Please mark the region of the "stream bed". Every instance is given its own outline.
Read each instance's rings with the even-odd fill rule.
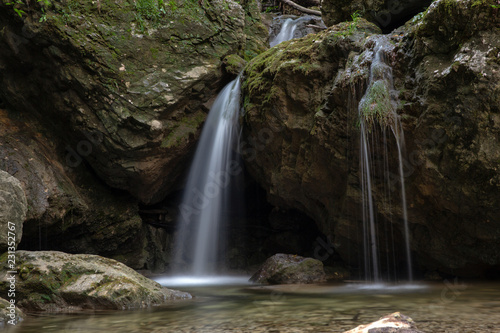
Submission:
[[[69,332],[73,333],[82,332],[236,332],[342,332],[362,324],[367,324],[385,315],[398,311],[411,317],[421,331],[430,333],[445,332],[467,333],[486,332],[500,332],[500,283],[483,283],[461,282],[452,279],[439,282],[408,285],[369,285],[353,283],[312,285],[282,285],[273,287],[244,284],[195,286],[191,285],[179,286],[174,288],[190,292],[195,296],[192,300],[178,301],[171,304],[146,310],[106,311],[66,315],[44,314],[32,315],[17,326],[8,328],[5,332]]]

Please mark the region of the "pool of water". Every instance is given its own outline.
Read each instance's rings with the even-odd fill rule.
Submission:
[[[354,283],[311,285],[260,286],[238,283],[234,285],[211,284],[202,286],[189,284],[175,288],[191,292],[195,298],[145,310],[81,313],[74,315],[42,315],[32,316],[17,326],[8,328],[6,332],[72,332],[208,332],[341,332],[375,320],[384,315],[399,311],[413,318],[420,330],[433,333],[444,332],[469,333],[484,332],[500,332],[500,283],[464,283],[451,279],[436,283],[418,283],[410,285],[369,285]]]

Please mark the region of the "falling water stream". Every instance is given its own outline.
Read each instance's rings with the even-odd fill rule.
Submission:
[[[220,262],[221,244],[225,242],[224,226],[227,221],[227,212],[233,204],[230,184],[235,177],[242,176],[242,171],[235,154],[236,146],[238,142],[239,124],[238,119],[240,107],[240,76],[227,85],[218,96],[211,108],[202,132],[189,173],[185,190],[180,207],[180,214],[174,252],[174,268],[177,274],[183,274],[183,278],[173,278],[169,280],[170,285],[180,283],[204,284],[216,282],[220,280],[217,276]],[[300,37],[295,32],[298,25],[312,19],[309,17],[301,17],[294,19],[288,18],[283,22],[279,33],[271,43],[271,47],[294,37]]]
[[[360,172],[363,208],[363,221],[365,269],[366,279],[376,282],[381,281],[379,250],[379,237],[376,223],[375,208],[373,198],[373,179],[374,173],[372,159],[374,152],[381,151],[387,155],[387,146],[382,149],[374,149],[377,143],[371,132],[376,126],[381,125],[385,137],[385,129],[389,127],[395,138],[398,154],[398,170],[400,186],[401,205],[408,277],[409,282],[413,280],[410,246],[410,238],[407,212],[403,165],[404,134],[400,118],[396,111],[396,101],[394,91],[392,69],[386,62],[385,54],[391,44],[385,36],[379,36],[374,46],[372,63],[370,69],[370,76],[367,89],[359,104],[358,108],[360,123]],[[384,170],[385,177],[390,174],[389,170]],[[391,179],[385,179],[387,183]],[[384,138],[384,143],[388,142]],[[390,167],[386,164],[385,168]]]
[[[218,96],[210,111],[203,129],[189,173],[185,191],[180,208],[180,215],[178,223],[178,234],[175,246],[175,263],[179,264],[187,261],[188,267],[183,273],[198,277],[216,274],[216,267],[219,261],[219,247],[225,236],[221,227],[226,221],[226,213],[232,205],[231,198],[230,183],[234,177],[242,176],[242,171],[235,154],[235,149],[238,141],[239,125],[238,119],[240,107],[240,76],[227,85]]]

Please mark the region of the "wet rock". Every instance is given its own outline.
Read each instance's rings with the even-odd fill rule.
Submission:
[[[251,282],[270,284],[303,284],[325,282],[325,273],[323,269],[323,263],[316,259],[287,254],[277,254],[265,260],[266,261],[261,267],[250,279]]]
[[[19,243],[21,239],[23,230],[23,223],[25,219],[27,210],[27,202],[24,192],[18,179],[4,171],[0,170],[0,229],[2,232],[0,235],[0,248],[5,251],[8,247],[14,249]]]
[[[16,305],[16,304],[0,297],[0,330],[10,325],[16,325],[24,319],[24,314]]]
[[[375,1],[361,0],[350,1],[344,0],[324,0],[321,7],[322,17],[328,27],[338,23],[352,20],[353,13],[357,13],[362,17],[378,25],[379,27],[388,32],[397,27],[402,25],[408,20],[418,13],[424,11],[432,2],[432,0],[379,0]]]
[[[496,272],[500,263],[500,254],[494,249],[498,247],[500,220],[498,210],[500,203],[500,147],[499,143],[500,133],[500,40],[499,35],[500,17],[489,1],[439,1],[433,3],[423,17],[408,25],[408,34],[400,49],[412,44],[409,55],[400,62],[399,75],[404,83],[400,99],[405,99],[405,105],[400,112],[407,114],[406,123],[408,158],[405,162],[411,215],[416,224],[412,231],[414,246],[427,270],[466,276],[487,276]],[[438,237],[444,233],[448,237]]]
[[[83,166],[77,167],[68,165],[65,156],[60,156],[59,145],[64,145],[52,134],[40,128],[39,122],[28,115],[23,115],[14,111],[0,110],[0,122],[2,126],[0,133],[0,168],[16,176],[26,196],[28,208],[22,230],[22,238],[18,248],[29,250],[56,250],[73,253],[81,253],[98,254],[116,259],[136,269],[141,269],[146,265],[153,270],[157,258],[155,252],[146,248],[146,244],[152,246],[163,246],[161,240],[149,240],[150,229],[145,226],[139,217],[137,200],[126,193],[118,193],[105,186],[90,172]]]
[[[0,71],[1,99],[18,111],[34,115],[46,130],[55,133],[64,143],[60,149],[73,153],[67,162],[73,165],[88,165],[111,187],[127,191],[146,204],[158,202],[172,190],[185,168],[198,137],[207,112],[203,104],[214,96],[224,83],[220,67],[222,57],[236,53],[248,60],[267,47],[261,39],[263,27],[260,23],[255,0],[245,1],[245,8],[235,1],[230,0],[222,2],[201,2],[203,7],[191,2],[171,7],[146,9],[134,2],[69,3],[65,2],[38,3],[32,6],[16,3],[16,9],[26,12],[21,19],[11,7],[0,3]]]
[[[237,55],[227,55],[223,60],[224,68],[227,72],[232,74],[233,75],[237,75],[242,71],[245,66],[247,62],[239,56]]]
[[[418,330],[413,320],[409,317],[405,315],[398,312],[380,318],[378,321],[365,325],[361,325],[351,330],[344,332],[345,333],[424,333]]]
[[[426,14],[415,17],[406,26],[387,36],[385,57],[393,70],[398,106],[405,132],[406,156],[403,160],[412,250],[421,269],[465,276],[485,276],[497,274],[500,261],[498,246],[500,220],[497,213],[500,205],[499,151],[500,75],[498,56],[500,50],[498,28],[500,19],[490,2],[458,1],[435,1]],[[354,30],[348,23],[341,23],[315,35],[283,43],[254,59],[246,68],[244,133],[246,140],[242,146],[246,157],[248,170],[266,191],[269,202],[280,209],[299,209],[314,220],[322,233],[330,238],[336,251],[354,268],[362,262],[363,228],[360,209],[362,200],[359,173],[359,145],[358,104],[365,91],[375,42],[378,29],[360,19]],[[394,244],[394,249],[380,245],[381,257],[396,255],[396,264],[404,268],[403,231],[399,178],[397,169],[390,169],[391,179],[388,185],[377,178],[373,191],[380,244]],[[388,147],[387,159],[390,165],[398,166],[394,139],[390,135],[383,147]],[[390,188],[392,202],[388,206],[383,188]],[[384,161],[379,156],[375,163],[382,165]]]
[[[99,256],[82,254],[74,255],[53,251],[17,251],[17,260],[18,273],[16,281],[16,298],[20,307],[30,311],[70,312],[85,309],[120,309],[143,308],[163,304],[171,300],[192,298],[190,294],[165,288],[153,281],[146,278],[123,264],[111,259],[104,258]],[[0,277],[0,289],[3,295],[8,287],[7,273],[5,269]],[[0,257],[0,265],[6,266],[6,255]]]
[[[233,53],[248,60],[267,48],[267,31],[260,22],[259,1],[245,0],[242,6],[234,1],[190,3],[167,6],[161,11],[157,8],[143,8],[140,2],[37,2],[32,5],[17,2],[14,7],[0,2],[0,168],[18,178],[26,194],[29,207],[20,246],[24,249],[57,250],[74,253],[92,253],[114,258],[136,269],[163,269],[168,264],[171,239],[164,231],[145,225],[138,214],[140,202],[149,204],[160,200],[181,182],[208,110],[206,106],[229,77],[221,71],[221,59]],[[25,11],[20,18],[13,9]]]

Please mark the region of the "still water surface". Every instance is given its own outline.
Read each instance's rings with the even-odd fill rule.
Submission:
[[[486,332],[500,333],[500,283],[464,283],[450,279],[435,283],[415,284],[411,286],[368,286],[357,284],[329,284],[308,286],[296,285],[269,287],[242,284],[195,286],[175,286],[179,289],[191,292],[196,298],[146,310],[120,311],[70,315],[47,315],[31,317],[7,332],[45,332],[154,332],[272,332],[276,333],[295,332],[341,332],[375,320],[384,315],[399,311],[413,318],[420,330],[430,333],[439,332],[467,333]]]

